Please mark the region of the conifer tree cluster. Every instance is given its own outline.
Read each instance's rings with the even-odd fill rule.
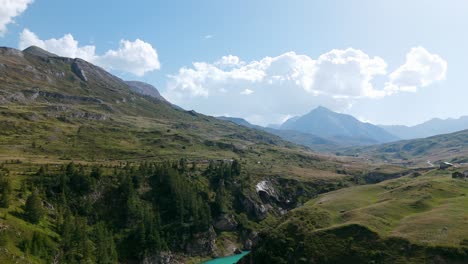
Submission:
[[[199,233],[207,232],[211,227],[216,216],[233,210],[233,199],[237,186],[234,179],[242,173],[240,163],[236,161],[224,162],[214,162],[197,171],[197,165],[184,159],[175,162],[153,163],[146,162],[139,164],[124,163],[113,167],[100,165],[88,166],[70,163],[58,169],[43,165],[29,181],[22,184],[22,191],[29,193],[24,208],[25,219],[34,224],[49,223],[55,224],[59,239],[55,247],[51,237],[40,232],[36,232],[22,243],[24,252],[52,261],[67,263],[116,263],[120,261],[140,260],[167,250],[175,251],[182,250],[181,245]],[[2,195],[7,192],[2,188]],[[0,182],[3,187],[3,177]]]

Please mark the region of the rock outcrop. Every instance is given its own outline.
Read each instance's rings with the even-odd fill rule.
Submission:
[[[160,252],[159,254],[151,256],[146,257],[142,260],[142,264],[183,264],[182,260],[180,260],[177,256],[170,252]]]
[[[159,92],[155,87],[147,83],[136,81],[125,81],[126,84],[129,85],[130,89],[135,92],[144,95],[150,96],[157,99],[161,101],[167,102],[166,100]]]
[[[214,224],[214,226],[217,230],[222,231],[235,231],[238,225],[233,215],[224,214],[219,216]]]
[[[217,235],[213,227],[210,227],[208,231],[195,234],[193,236],[185,245],[184,251],[187,255],[192,256],[206,256],[213,255],[217,251],[216,244],[216,239]]]
[[[74,74],[75,73],[82,81],[87,82],[88,80],[88,79],[84,70],[80,65],[80,60],[76,58],[72,64],[71,68]]]

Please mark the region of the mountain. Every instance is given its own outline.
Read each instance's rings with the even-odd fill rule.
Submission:
[[[447,201],[448,191],[433,182],[423,182],[416,186],[402,186],[408,197],[391,193],[399,187],[392,183],[381,186],[372,184],[385,180],[399,178],[414,171],[402,166],[366,163],[363,158],[314,154],[307,148],[288,142],[273,134],[263,131],[241,119],[233,119],[237,124],[191,111],[186,111],[160,99],[137,92],[124,81],[101,68],[81,59],[60,57],[33,46],[23,51],[0,47],[0,222],[1,263],[199,263],[213,256],[231,255],[238,249],[253,250],[255,257],[259,248],[265,248],[263,242],[272,243],[275,254],[293,254],[299,256],[305,252],[326,252],[332,262],[337,255],[346,260],[348,250],[371,253],[361,263],[371,262],[375,256],[393,256],[393,249],[419,257],[422,245],[390,244],[382,250],[384,244],[369,230],[375,222],[383,232],[399,221],[394,216],[405,216],[424,208],[442,209],[464,203],[461,184],[452,185],[453,201]],[[441,244],[453,234],[464,234],[459,221],[461,215],[453,214],[438,222],[445,226],[436,230],[455,231],[448,236],[435,236]],[[346,238],[336,240],[301,232],[315,232],[317,227],[329,228],[330,232]],[[274,133],[301,133],[317,143],[329,141],[301,132],[282,130]],[[320,195],[330,194],[323,201],[323,206],[305,202]],[[364,228],[339,229],[340,224],[348,225],[361,221]],[[286,263],[290,255],[276,258],[265,263]],[[432,226],[417,226],[418,231],[433,234]],[[329,204],[337,192],[346,202]],[[447,254],[436,258],[450,259],[451,249],[437,248]],[[419,190],[428,186],[437,190],[426,195]],[[452,250],[461,255],[464,241]],[[384,210],[387,205],[398,210],[389,214]],[[355,246],[348,235],[357,233]],[[300,221],[287,226],[282,223],[292,220]],[[341,214],[356,209],[357,214]],[[436,199],[426,204],[424,199]],[[262,230],[274,237],[269,239]],[[362,189],[353,187],[365,184]],[[367,246],[379,245],[376,249]],[[309,251],[317,246],[319,250]]]
[[[345,155],[356,155],[370,160],[376,162],[384,162],[405,165],[427,167],[433,164],[437,165],[439,162],[448,161],[456,163],[468,163],[468,130],[464,130],[453,133],[434,136],[426,138],[399,141],[395,142],[372,146],[347,148],[341,152]]]
[[[282,124],[269,124],[266,126],[267,128],[280,129],[281,125]]]
[[[242,148],[254,142],[275,145],[279,147],[295,147],[275,136],[260,131],[244,128],[190,111],[185,111],[173,106],[159,97],[157,90],[149,90],[155,97],[141,96],[140,92],[134,92],[135,87],[153,89],[144,84],[132,82],[128,83],[98,67],[83,60],[60,57],[36,47],[31,47],[22,51],[9,48],[0,48],[0,97],[2,118],[1,131],[3,137],[0,157],[19,157],[33,160],[42,155],[50,159],[89,160],[104,160],[151,157],[167,158],[173,153],[179,153],[192,158],[205,156],[202,150],[210,149],[208,156],[219,157],[215,150],[225,153],[220,156],[233,157],[218,146],[216,142],[226,144],[231,151],[235,148]],[[42,148],[30,149],[33,142]],[[19,133],[23,136],[19,138],[13,136]],[[9,150],[8,146],[17,146]],[[18,152],[12,153],[12,149]]]
[[[163,97],[162,97],[157,89],[153,86],[147,83],[142,82],[138,81],[125,81],[125,83],[129,86],[131,90],[143,95],[147,95],[153,97],[162,101],[168,101]]]
[[[217,118],[219,119],[232,122],[239,125],[259,130],[264,131],[277,136],[285,140],[296,144],[305,146],[309,148],[314,151],[327,152],[333,151],[341,147],[339,143],[307,133],[291,130],[283,130],[277,129],[270,127],[264,127],[252,124],[245,120],[246,119],[231,117],[226,117],[222,116]]]
[[[318,107],[305,115],[299,117],[295,117],[288,120],[281,126],[281,130],[293,130],[311,134],[328,139],[331,139],[345,145],[365,145],[396,141],[398,138],[381,128],[372,124],[361,122],[355,118],[353,116],[334,112],[324,107]]]
[[[319,193],[346,187],[353,184],[354,177],[375,169],[353,158],[344,157],[334,158],[311,153],[307,148],[293,144],[267,132],[249,128],[191,111],[185,111],[160,99],[137,92],[126,82],[101,68],[81,59],[60,57],[36,47],[20,50],[0,46],[0,207],[1,225],[6,228],[0,235],[1,246],[7,249],[0,254],[0,263],[13,263],[20,259],[26,263],[117,263],[196,263],[211,256],[232,254],[235,247],[249,249],[258,239],[257,235],[262,221],[275,219]]]
[[[262,130],[263,128],[263,127],[251,124],[251,123],[246,120],[242,118],[233,117],[219,116],[218,119],[231,122],[236,124],[239,125],[251,128],[259,129]]]
[[[58,55],[51,53],[36,46],[31,46],[27,48],[23,51],[23,52],[34,55],[40,57],[44,58],[53,57],[59,57]]]
[[[408,139],[423,138],[441,134],[445,134],[463,130],[468,129],[468,116],[464,116],[457,119],[450,118],[444,119],[435,118],[418,125],[413,126],[391,125],[380,125],[380,127],[384,129],[390,133],[397,136],[402,139]]]

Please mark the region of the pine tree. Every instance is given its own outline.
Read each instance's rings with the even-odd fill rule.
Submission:
[[[225,213],[228,211],[227,204],[226,190],[225,187],[224,182],[225,181],[221,180],[218,188],[216,192],[215,203],[217,207],[218,213]]]
[[[231,168],[232,174],[237,176],[240,175],[241,171],[241,166],[240,162],[239,162],[236,160],[234,160],[231,165]]]
[[[25,213],[26,217],[31,223],[36,224],[42,219],[45,213],[44,209],[42,205],[42,201],[38,194],[37,195],[37,191],[34,192],[34,193],[29,196],[26,202],[25,209]]]
[[[113,235],[106,227],[104,223],[100,222],[95,227],[95,241],[96,249],[95,253],[96,257],[96,263],[101,264],[106,264],[117,263],[118,261],[117,257],[118,257],[114,240]]]
[[[11,194],[12,190],[11,181],[7,176],[2,176],[0,180],[0,207],[4,208],[8,208],[10,204]]]

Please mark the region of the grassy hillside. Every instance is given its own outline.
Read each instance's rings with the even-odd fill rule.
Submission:
[[[403,228],[417,221],[409,217],[444,209],[442,205],[456,200],[448,194],[449,190],[456,195],[464,191],[465,184],[451,185],[449,179],[426,176],[415,179],[408,177],[383,183],[378,182],[407,175],[411,170],[392,165],[370,165],[354,158],[319,155],[271,134],[175,107],[166,101],[132,91],[127,83],[99,68],[82,60],[59,57],[32,46],[24,51],[0,47],[0,248],[0,263],[75,263],[156,262],[169,259],[171,263],[191,263],[217,255],[231,254],[235,248],[249,248],[257,245],[258,231],[272,226],[287,212],[320,194],[324,194],[284,217],[285,223],[292,221],[305,226],[310,231],[353,225],[363,226],[373,234],[374,240],[400,233],[422,239]],[[429,199],[414,200],[417,193],[386,194],[387,183],[416,184],[417,179],[426,179],[435,188]],[[459,237],[436,238],[431,243],[438,246],[454,245]],[[281,224],[276,234],[287,238],[291,231],[288,224]],[[463,223],[450,220],[446,228],[460,228]],[[367,183],[379,183],[374,186],[352,187]],[[400,214],[390,217],[385,215],[394,210]],[[325,193],[343,188],[342,193]],[[316,202],[325,197],[333,202]],[[287,243],[301,243],[301,237]],[[461,198],[459,206],[467,205]],[[458,220],[467,218],[457,214]]]
[[[368,159],[374,162],[382,162],[393,163],[401,165],[418,166],[430,166],[426,163],[429,159],[434,165],[441,161],[451,161],[457,163],[466,163],[468,160],[468,130],[464,130],[458,132],[430,137],[422,139],[407,140],[367,147],[359,147],[349,148],[339,152],[344,155],[357,156]]]
[[[9,202],[0,209],[0,247],[5,248],[0,253],[0,263],[48,263],[56,259],[66,263],[100,262],[105,255],[107,260],[136,261],[160,257],[162,250],[180,262],[203,258],[219,254],[232,254],[233,250],[256,238],[256,231],[267,225],[286,211],[321,193],[356,184],[355,179],[374,170],[351,158],[336,158],[314,154],[304,148],[282,140],[276,136],[190,111],[183,110],[159,99],[133,92],[125,82],[101,69],[82,60],[59,57],[34,47],[23,51],[0,47],[0,198],[7,197]],[[27,202],[32,196],[37,198],[44,214],[36,224],[28,214]],[[255,186],[261,181],[269,181],[271,196],[261,196]],[[402,168],[388,167],[396,173],[402,173]]]
[[[452,179],[450,172],[434,170],[422,175],[414,174],[397,179],[382,182],[377,184],[352,187],[324,194],[308,202],[304,206],[290,212],[273,231],[268,231],[262,245],[253,256],[254,260],[265,259],[257,263],[290,263],[286,260],[293,258],[302,263],[391,263],[462,263],[468,260],[468,231],[465,227],[468,223],[468,180]],[[284,250],[277,251],[283,245]]]
[[[42,162],[64,160],[70,160],[91,162],[96,161],[102,162],[134,159],[135,160],[149,159],[164,160],[174,158],[204,159],[208,158],[225,159],[250,155],[260,157],[271,149],[301,153],[303,150],[274,136],[196,113],[179,109],[164,101],[132,92],[125,82],[97,67],[82,60],[57,57],[36,48],[30,48],[24,52],[7,48],[0,48],[1,73],[0,78],[0,100],[3,104],[0,108],[0,133],[1,139],[0,160],[19,159],[26,162]]]

